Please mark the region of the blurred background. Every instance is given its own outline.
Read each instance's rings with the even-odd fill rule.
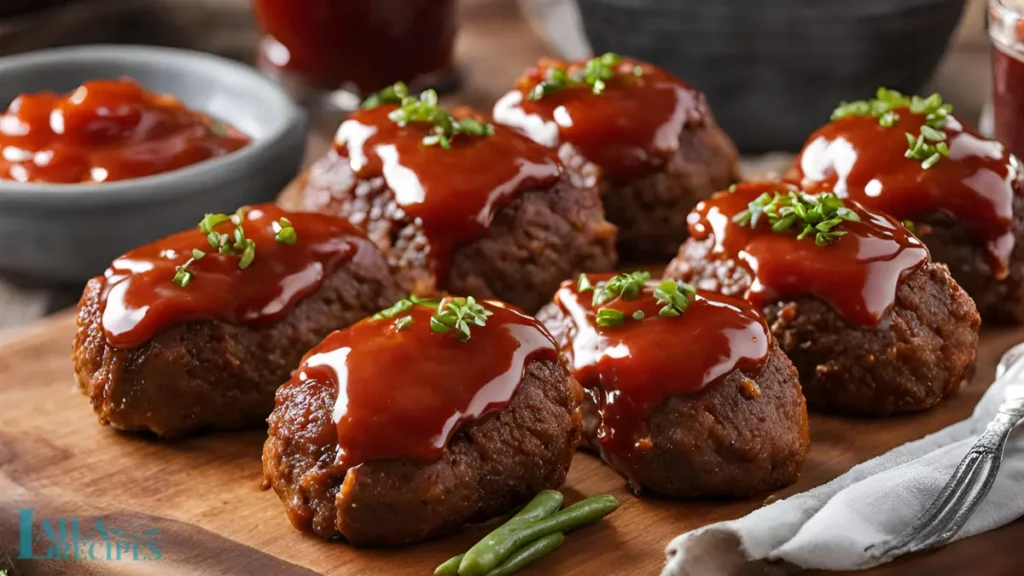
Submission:
[[[716,116],[744,153],[745,168],[755,172],[783,165],[813,130],[824,122],[837,101],[870,97],[879,84],[914,93],[940,92],[963,119],[980,121],[992,92],[991,42],[985,31],[986,0],[11,0],[0,0],[0,56],[55,46],[97,43],[155,44],[206,51],[253,64],[279,80],[312,111],[307,160],[323,154],[343,113],[338,110],[358,102],[359,95],[400,78],[443,87],[451,100],[488,110],[527,66],[546,55],[580,59],[592,52],[613,51],[644,59],[671,70],[705,92]],[[0,329],[12,327],[74,303],[81,286],[27,286],[0,278]],[[365,5],[356,19],[344,6]]]

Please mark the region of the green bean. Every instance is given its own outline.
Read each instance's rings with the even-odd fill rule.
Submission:
[[[505,561],[492,571],[488,572],[486,576],[510,576],[554,551],[564,542],[564,536],[560,531],[535,541],[518,550]]]
[[[620,505],[612,495],[602,495],[586,499],[547,517],[521,526],[501,527],[479,542],[466,553],[459,567],[459,576],[484,576],[517,550],[527,544],[556,532],[567,532],[602,518],[616,509]]]
[[[458,568],[465,554],[460,554],[451,558],[437,567],[434,572],[434,576],[458,576]]]
[[[519,523],[534,521],[544,518],[559,510],[563,502],[564,497],[561,492],[554,490],[544,490],[539,493],[526,505],[506,523],[501,527],[507,527],[514,522]]]
[[[557,511],[561,506],[563,499],[561,492],[554,490],[544,490],[539,493],[517,513],[505,523],[487,535],[484,540],[490,539],[502,529],[521,525],[541,519]],[[437,567],[434,572],[435,576],[456,576],[464,553],[450,559]]]

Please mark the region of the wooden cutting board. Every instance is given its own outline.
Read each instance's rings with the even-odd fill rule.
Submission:
[[[261,451],[265,430],[212,435],[174,442],[163,442],[139,435],[122,434],[98,425],[86,399],[74,388],[69,353],[75,320],[70,312],[43,321],[0,344],[0,568],[19,576],[41,574],[242,574],[429,575],[437,564],[472,545],[487,529],[476,526],[459,535],[397,550],[359,550],[339,542],[326,542],[298,532],[291,527],[275,493],[261,491]],[[568,502],[599,493],[613,493],[623,505],[604,521],[571,534],[562,548],[526,574],[548,575],[657,574],[663,562],[663,548],[673,536],[711,522],[738,517],[762,505],[764,499],[680,502],[636,498],[626,490],[623,480],[588,453],[577,454],[564,489]],[[826,482],[858,463],[967,416],[991,379],[1000,352],[1024,337],[1024,330],[986,332],[973,384],[957,397],[924,414],[886,419],[853,419],[812,415],[812,447],[799,484],[769,497],[783,497]],[[70,561],[19,559],[19,510],[33,509],[33,534],[42,531],[40,520],[77,517],[82,526],[93,526],[96,520],[136,533],[159,529],[152,539],[162,553],[160,561]],[[1019,575],[1024,564],[1024,521],[936,551],[907,558],[870,574],[932,574]]]

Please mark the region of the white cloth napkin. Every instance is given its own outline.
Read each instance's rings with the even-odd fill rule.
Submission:
[[[1017,362],[985,393],[971,417],[914,442],[910,442],[855,467],[829,483],[763,507],[739,519],[714,524],[678,536],[667,546],[667,563],[661,576],[736,576],[752,573],[773,573],[766,561],[783,561],[793,566],[806,569],[849,570],[870,568],[893,558],[875,559],[864,553],[866,547],[900,535],[932,502],[997,411],[1008,382],[1024,378],[1024,362]],[[1024,516],[1024,424],[1010,436],[998,476],[988,496],[956,537],[956,540],[991,530]],[[784,569],[776,565],[780,574]]]

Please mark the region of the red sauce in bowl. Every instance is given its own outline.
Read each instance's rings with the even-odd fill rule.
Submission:
[[[279,320],[304,298],[319,289],[325,277],[343,263],[375,250],[364,235],[343,219],[316,213],[288,213],[271,204],[252,206],[245,212],[242,227],[246,237],[255,243],[255,258],[247,268],[240,269],[240,257],[216,252],[207,241],[207,234],[195,228],[135,249],[116,259],[102,277],[102,322],[107,342],[114,348],[133,348],[143,345],[159,332],[173,325],[194,320],[218,320],[235,324],[264,325]],[[191,257],[194,248],[207,254],[189,265],[194,277],[184,288],[173,281],[179,268]],[[296,242],[290,245],[277,242],[275,226],[282,217],[290,221],[296,233]],[[235,225],[229,221],[215,226],[214,232],[233,234]]]
[[[768,356],[771,337],[763,317],[750,303],[740,299],[709,293],[700,293],[680,317],[665,317],[658,315],[662,306],[653,295],[657,282],[649,282],[634,300],[618,298],[600,306],[593,306],[593,292],[580,293],[573,282],[565,281],[557,292],[554,301],[572,322],[571,340],[562,352],[571,360],[575,377],[597,401],[601,419],[597,437],[603,458],[629,479],[637,458],[651,446],[649,422],[651,413],[667,397],[698,392],[723,380],[736,369],[752,376],[759,374]],[[596,319],[597,309],[606,307],[621,311],[626,319],[620,326],[600,327]],[[613,275],[590,275],[590,280],[599,288]],[[643,311],[644,319],[634,320],[632,314]]]
[[[484,300],[478,303],[492,313],[484,326],[471,325],[471,337],[463,342],[450,333],[432,332],[430,322],[436,307],[416,306],[398,316],[408,317],[412,322],[400,330],[395,319],[372,317],[332,334],[307,354],[291,380],[283,386],[326,386],[336,393],[332,416],[337,432],[337,463],[347,469],[371,460],[398,458],[426,463],[438,460],[453,434],[465,423],[476,421],[507,406],[516,392],[531,360],[558,360],[558,350],[551,336],[539,322],[500,302]]]
[[[710,257],[735,260],[750,271],[753,280],[744,297],[759,308],[782,299],[799,296],[814,296],[826,302],[851,324],[862,326],[878,326],[894,305],[898,285],[907,275],[929,261],[928,249],[900,223],[886,215],[870,211],[855,202],[846,201],[846,207],[860,215],[860,221],[844,221],[840,227],[847,233],[824,246],[817,246],[812,236],[799,240],[795,234],[773,232],[767,218],[761,218],[755,229],[735,222],[733,218],[763,193],[788,192],[796,187],[774,182],[738,184],[734,192],[721,192],[700,203],[688,217],[689,233],[696,240],[715,239]]]
[[[598,95],[587,84],[570,86],[536,100],[530,100],[526,97],[546,76],[550,69],[564,70],[569,73],[584,66],[585,62],[568,63],[549,59],[543,60],[520,79],[516,89],[508,93],[495,104],[493,113],[496,121],[522,131],[536,141],[553,148],[562,143],[569,143],[577,147],[587,159],[596,164],[608,175],[624,177],[648,172],[679,150],[681,132],[688,127],[702,125],[707,111],[703,95],[685,82],[660,68],[630,60],[623,60],[614,67],[616,75],[607,81],[605,89]]]
[[[357,178],[364,180],[383,178],[388,188],[394,192],[396,209],[382,217],[419,223],[429,245],[426,256],[440,287],[444,285],[453,250],[463,243],[485,235],[496,212],[523,191],[551,186],[563,176],[564,168],[552,151],[505,127],[497,126],[492,136],[456,135],[451,142],[451,149],[424,145],[422,141],[430,132],[432,124],[416,122],[401,126],[387,117],[397,106],[383,105],[370,110],[361,110],[351,115],[339,128],[335,141],[335,151],[348,161]]]
[[[131,79],[87,82],[68,95],[45,92],[19,95],[0,118],[0,179],[28,182],[57,183],[102,183],[154,175],[191,165],[238,150],[250,142],[249,138],[237,130],[187,107],[172,96],[150,93]]]
[[[1021,177],[1019,164],[1002,143],[984,138],[951,115],[942,131],[946,132],[949,154],[930,168],[924,169],[921,161],[904,157],[908,147],[905,133],[918,134],[925,121],[924,116],[904,108],[896,110],[900,119],[891,127],[881,127],[877,118],[866,116],[847,116],[825,125],[811,136],[795,162],[792,179],[809,192],[833,191],[839,196],[857,201],[868,209],[885,212],[900,220],[915,220],[936,212],[948,212],[971,227],[979,242],[983,243],[997,278],[1005,277],[1014,245],[1012,204],[1014,186]]]

